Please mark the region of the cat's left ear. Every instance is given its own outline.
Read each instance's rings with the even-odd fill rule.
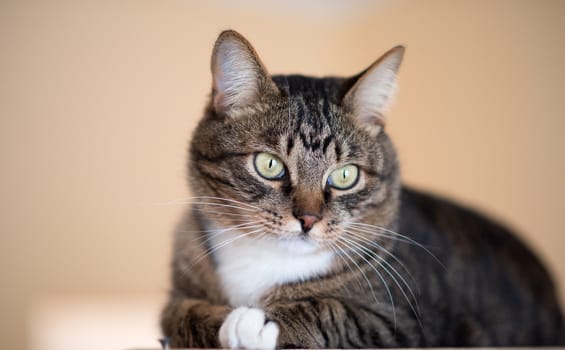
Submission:
[[[248,41],[240,34],[232,30],[227,30],[220,34],[215,44],[212,56],[211,65],[213,80],[213,89],[212,94],[214,110],[220,115],[232,116],[237,114],[237,110],[251,105],[260,100],[263,95],[278,93],[278,90],[256,52]]]
[[[403,56],[405,50],[403,46],[397,46],[386,53],[361,74],[352,88],[348,91],[343,100],[343,104],[350,110],[356,120],[362,125],[376,131],[380,130],[385,123],[385,119],[384,115],[387,111],[391,103],[397,89],[397,75]]]

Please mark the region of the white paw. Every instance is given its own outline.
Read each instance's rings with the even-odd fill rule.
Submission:
[[[259,349],[272,350],[276,348],[279,329],[276,323],[272,322],[265,323],[265,314],[263,310],[256,308],[238,307],[227,316],[222,325],[219,332],[219,338],[221,346],[225,348],[238,349]]]

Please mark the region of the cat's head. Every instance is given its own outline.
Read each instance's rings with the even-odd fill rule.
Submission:
[[[300,76],[270,76],[251,44],[235,31],[224,31],[217,40],[212,55],[212,94],[210,103],[194,134],[190,152],[189,169],[192,192],[196,197],[194,207],[201,218],[216,226],[258,238],[275,239],[305,251],[326,247],[325,242],[335,242],[347,231],[361,232],[364,225],[375,225],[389,228],[394,225],[399,204],[400,178],[395,151],[385,130],[385,112],[395,92],[397,72],[405,49],[401,47],[393,48],[363,72],[351,78],[315,78]]]

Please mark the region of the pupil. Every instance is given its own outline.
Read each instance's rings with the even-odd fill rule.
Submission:
[[[272,169],[274,166],[274,159],[270,159],[268,165],[269,169]]]
[[[344,169],[342,173],[344,181],[348,176],[348,172],[349,173],[347,169]]]

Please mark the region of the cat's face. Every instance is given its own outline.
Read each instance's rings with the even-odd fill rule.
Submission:
[[[213,57],[214,90],[212,104],[195,132],[191,147],[190,170],[193,194],[202,197],[193,205],[197,213],[214,227],[259,239],[273,239],[298,254],[328,248],[327,242],[337,242],[353,224],[359,230],[366,224],[390,227],[394,222],[398,206],[399,176],[395,152],[383,128],[382,110],[393,88],[395,73],[399,62],[388,62],[386,55],[362,75],[349,79],[326,78],[320,79],[297,76],[269,76],[250,45],[239,35],[229,31],[218,38]],[[365,101],[371,92],[382,94],[371,101]],[[378,71],[379,66],[387,64],[385,73]]]

